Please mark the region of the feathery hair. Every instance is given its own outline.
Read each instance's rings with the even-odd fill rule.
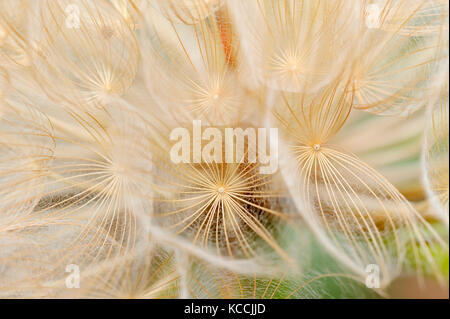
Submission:
[[[421,279],[429,277],[448,287],[448,185],[448,0],[149,0],[0,0],[0,297],[33,298],[388,298],[388,287],[398,276],[412,274]],[[261,171],[270,143],[270,165],[274,159],[279,167],[272,175]],[[234,128],[233,149],[244,148],[231,162],[226,131]],[[198,134],[194,134],[198,120],[208,131],[201,132],[200,142],[209,140],[198,156]],[[367,287],[367,268],[379,269],[373,288]],[[189,139],[187,147],[175,143],[174,133],[181,130]],[[278,133],[264,142],[259,139],[260,128]],[[246,130],[239,147],[237,132],[248,128],[258,133],[258,140]],[[176,146],[183,156],[181,162],[171,158]],[[69,289],[70,283],[79,285],[79,289]]]

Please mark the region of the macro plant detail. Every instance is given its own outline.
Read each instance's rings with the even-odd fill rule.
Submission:
[[[448,1],[442,0],[137,0],[0,0],[0,298],[232,298],[236,299],[367,298],[398,298],[398,280],[418,283],[417,292],[444,294],[448,286],[448,149]],[[431,292],[427,290],[430,284],[439,288]],[[199,132],[196,123],[205,126]]]

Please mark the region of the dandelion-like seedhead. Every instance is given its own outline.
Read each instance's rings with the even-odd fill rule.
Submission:
[[[410,275],[448,285],[448,188],[448,2],[440,0],[333,0],[325,1],[303,0],[58,0],[14,1],[0,0],[0,297],[33,298],[389,298],[388,287],[399,276]],[[187,142],[182,135],[177,160],[173,160],[174,132],[186,132]],[[196,132],[195,122],[204,124],[205,131]]]

